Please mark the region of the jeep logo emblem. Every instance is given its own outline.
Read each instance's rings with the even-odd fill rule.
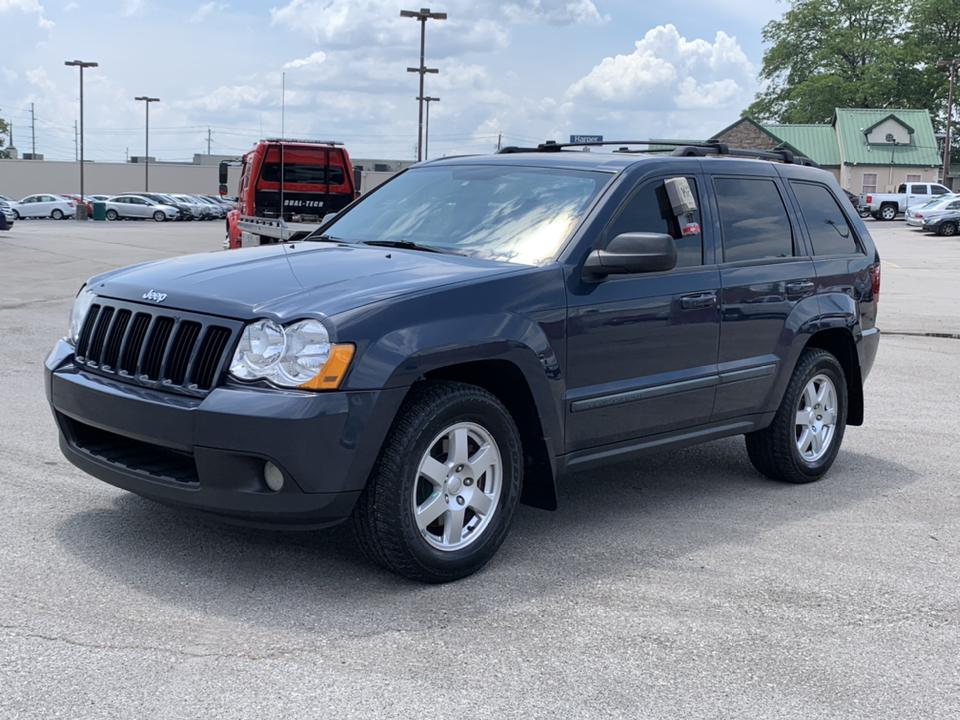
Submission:
[[[152,301],[157,303],[161,303],[169,296],[165,293],[161,293],[152,289],[142,295],[142,299]]]

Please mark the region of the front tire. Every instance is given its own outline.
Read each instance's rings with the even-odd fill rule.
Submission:
[[[64,216],[64,212],[59,209],[53,209],[51,213],[51,218],[55,220],[62,220]]]
[[[165,214],[161,211],[155,211],[153,214],[153,218],[155,222],[165,222],[166,218]]]
[[[353,522],[360,546],[368,557],[388,569],[410,579],[434,583],[453,581],[476,572],[491,559],[506,537],[520,496],[523,470],[521,440],[513,418],[497,397],[480,387],[454,382],[431,382],[414,389],[404,403],[382,447],[375,466],[353,513]]]
[[[792,483],[806,483],[818,480],[830,469],[840,448],[845,430],[847,414],[847,386],[843,369],[835,357],[826,350],[811,348],[803,352],[795,369],[773,421],[767,428],[746,435],[746,446],[750,460],[757,470],[771,479]]]
[[[15,208],[13,211],[13,213],[15,221],[18,221],[22,219],[21,215],[19,213]]]

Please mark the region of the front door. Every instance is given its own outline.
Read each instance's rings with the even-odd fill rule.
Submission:
[[[715,195],[721,243],[720,342],[718,363],[719,379],[714,416],[714,421],[766,411],[777,405],[773,393],[775,381],[805,320],[818,315],[815,299],[816,278],[812,260],[806,251],[799,231],[786,210],[784,191],[771,166],[769,177],[724,175],[716,174],[711,179]],[[809,297],[809,317],[797,306]]]
[[[672,271],[624,276],[610,276],[596,283],[573,277],[568,295],[567,383],[567,452],[631,439],[708,422],[714,402],[719,322],[717,299],[719,277],[711,246],[705,249],[700,229],[702,205],[697,177],[687,177],[700,209],[682,225],[673,214],[664,186],[665,177],[643,180],[633,191],[604,230],[598,247],[604,247],[614,236],[628,232],[665,232],[674,236],[678,249],[678,266]]]

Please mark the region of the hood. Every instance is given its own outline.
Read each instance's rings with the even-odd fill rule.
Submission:
[[[145,294],[154,291],[153,297],[164,296],[161,307],[245,319],[265,314],[274,316],[283,321],[307,314],[334,315],[364,305],[439,286],[520,271],[523,266],[459,256],[379,247],[338,245],[327,243],[300,242],[184,256],[115,270],[92,278],[88,285],[96,294],[112,298],[143,303]]]

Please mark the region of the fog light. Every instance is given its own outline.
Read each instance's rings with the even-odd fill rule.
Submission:
[[[267,487],[274,492],[279,492],[282,488],[284,484],[284,476],[280,469],[274,463],[267,461],[264,467],[264,477]]]

